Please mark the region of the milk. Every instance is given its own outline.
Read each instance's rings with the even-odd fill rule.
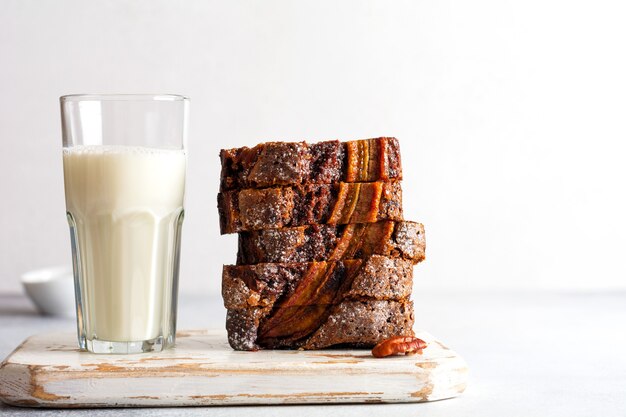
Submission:
[[[75,266],[78,265],[82,318],[79,312],[79,325],[83,327],[87,339],[114,342],[145,341],[172,333],[175,326],[180,230],[182,222],[186,159],[184,151],[122,146],[77,146],[63,149],[63,158],[67,213],[71,231]]]

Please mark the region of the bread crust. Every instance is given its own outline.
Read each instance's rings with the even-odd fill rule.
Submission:
[[[363,182],[397,180],[402,179],[402,171],[399,144],[396,138],[383,137],[379,138],[340,142],[336,140],[309,144],[305,142],[269,142],[259,144],[252,148],[245,147],[220,150],[221,170],[220,191],[250,188],[260,188],[283,185],[318,184],[340,182]]]
[[[226,324],[229,343],[234,350],[250,350],[283,348],[318,349],[336,346],[347,347],[370,348],[383,340],[393,336],[413,336],[414,315],[412,302],[405,300],[401,301],[361,300],[359,301],[344,301],[335,305],[304,306],[299,309],[313,309],[324,310],[323,319],[319,325],[304,334],[299,334],[294,337],[275,338],[262,336],[262,329],[264,324],[272,314],[271,307],[258,307],[235,310],[228,310]]]
[[[401,182],[388,182],[309,184],[298,186],[226,191],[218,193],[218,206],[221,234],[225,234],[246,231],[271,229],[316,224],[334,224],[371,223],[383,220],[403,220]]]
[[[375,255],[365,259],[303,263],[265,263],[254,265],[223,265],[222,282],[222,295],[226,309],[244,309],[254,307],[272,307],[283,305],[295,306],[325,303],[336,304],[344,300],[355,299],[390,300],[401,300],[408,299],[411,293],[413,280],[413,262],[404,259]]]
[[[333,261],[348,259],[365,259],[373,255],[400,257],[411,261],[415,264],[425,259],[425,237],[423,225],[412,221],[380,221],[382,222],[341,225],[310,225],[297,227],[244,232],[239,233],[237,261],[238,266],[262,263],[279,263]]]

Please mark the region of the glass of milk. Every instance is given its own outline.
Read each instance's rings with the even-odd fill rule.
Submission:
[[[177,296],[186,165],[186,130],[189,99],[176,95],[69,95],[60,98],[62,118],[64,176],[67,218],[69,223],[73,261],[79,347],[94,353],[134,353],[159,351],[173,346],[175,341]]]

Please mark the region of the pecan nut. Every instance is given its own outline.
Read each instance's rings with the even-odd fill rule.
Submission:
[[[372,350],[372,355],[377,358],[381,358],[387,356],[401,354],[401,353],[408,354],[418,353],[421,354],[423,349],[427,348],[427,343],[421,339],[411,336],[395,336],[381,342],[376,345]]]

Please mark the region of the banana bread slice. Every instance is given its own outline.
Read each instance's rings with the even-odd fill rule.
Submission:
[[[240,232],[237,265],[247,265],[261,263],[274,263],[328,261],[347,259],[364,259],[374,255],[401,257],[417,263],[425,259],[425,244],[424,225],[409,221],[380,221],[382,222],[341,225],[312,225],[289,228],[259,230],[261,231]]]
[[[280,185],[296,185],[308,183],[360,182],[400,180],[402,176],[399,142],[394,138],[381,137],[381,138],[350,141],[346,142],[328,141],[311,144],[304,142],[271,142],[259,144],[252,148],[246,147],[220,150],[221,167],[220,191],[249,188],[261,188]]]
[[[403,220],[401,182],[386,182],[318,184],[309,184],[298,186],[225,191],[218,194],[218,206],[221,234],[315,224],[333,224],[370,223],[382,220]]]
[[[248,350],[285,348],[320,349],[334,346],[370,348],[382,340],[395,336],[412,336],[414,319],[412,301],[374,300],[360,300],[358,301],[344,301],[335,305],[320,305],[291,307],[286,320],[275,320],[275,313],[271,307],[258,307],[236,310],[228,310],[226,324],[229,343],[234,350]]]
[[[375,255],[365,259],[303,263],[265,263],[253,265],[224,265],[222,276],[222,295],[226,309],[243,309],[253,307],[272,307],[283,308],[306,305],[327,304],[336,304],[345,299],[357,299],[366,298],[378,300],[397,300],[408,299],[412,289],[413,265],[410,260]]]

